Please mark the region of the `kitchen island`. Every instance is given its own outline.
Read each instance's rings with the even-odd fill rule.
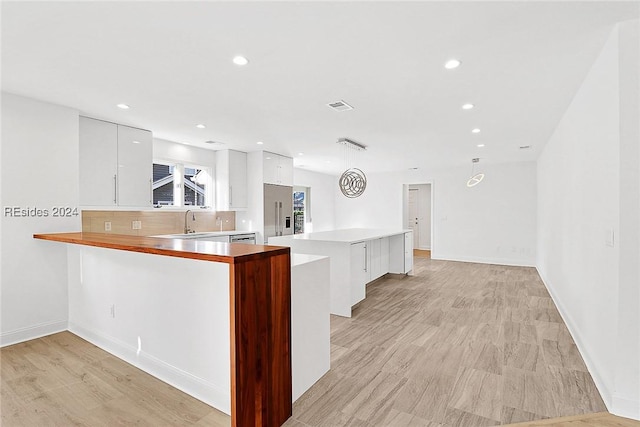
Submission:
[[[279,426],[291,416],[292,399],[291,346],[291,261],[289,248],[267,246],[89,233],[34,234],[35,239],[68,243],[69,330],[136,366],[231,415],[232,426]]]
[[[292,253],[322,255],[330,257],[330,313],[351,318],[352,307],[366,297],[366,284],[388,273],[407,274],[413,269],[413,239],[411,230],[394,230],[353,228],[347,229],[274,237],[269,238],[270,244],[290,246]]]

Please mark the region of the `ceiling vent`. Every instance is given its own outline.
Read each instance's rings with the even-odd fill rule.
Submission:
[[[344,101],[343,100],[339,100],[339,101],[332,102],[327,104],[327,106],[334,110],[339,112],[344,111],[352,110],[354,108],[348,104]]]
[[[523,145],[525,146],[521,146],[518,148],[522,150],[529,149],[531,148],[531,145]]]
[[[225,143],[217,141],[209,140],[208,139],[205,143],[216,147],[220,147],[225,145]]]

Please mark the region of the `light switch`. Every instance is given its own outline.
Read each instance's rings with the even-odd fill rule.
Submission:
[[[615,243],[614,236],[614,230],[611,228],[606,230],[605,241],[606,246],[613,247],[614,247],[614,241]]]

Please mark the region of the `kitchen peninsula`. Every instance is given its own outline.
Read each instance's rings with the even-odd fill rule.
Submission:
[[[268,238],[270,244],[290,246],[292,253],[322,255],[330,257],[330,310],[332,314],[349,317],[353,306],[364,299],[366,295],[366,284],[388,273],[407,274],[413,269],[413,238],[411,230],[393,230],[353,228]]]
[[[90,233],[62,233],[58,234],[36,234],[33,238],[68,244],[69,330],[136,366],[231,415],[232,426],[279,426],[291,416],[292,404],[291,343],[291,260],[289,248],[281,247]]]

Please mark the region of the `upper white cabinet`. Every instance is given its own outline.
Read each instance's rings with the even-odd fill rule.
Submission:
[[[221,150],[216,152],[216,210],[220,211],[239,210],[246,209],[248,205],[247,176],[247,153],[231,150]]]
[[[264,151],[263,154],[263,181],[264,183],[288,186],[293,186],[293,159],[282,155]]]
[[[87,206],[115,206],[148,207],[152,205],[152,132],[85,117],[80,117],[79,126],[79,134],[80,204]]]

